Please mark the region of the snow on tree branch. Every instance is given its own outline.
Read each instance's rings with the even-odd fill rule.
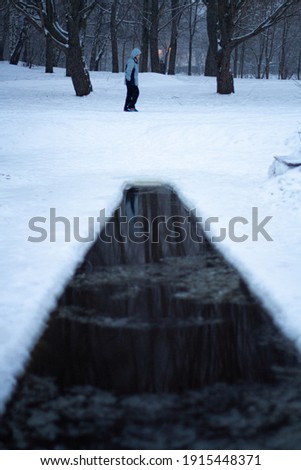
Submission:
[[[266,18],[251,31],[241,36],[232,38],[231,43],[233,47],[234,47],[251,38],[256,36],[277,23],[282,20],[288,10],[292,7],[299,4],[301,5],[301,0],[289,0],[283,2],[275,11]],[[242,3],[244,2],[239,2]]]

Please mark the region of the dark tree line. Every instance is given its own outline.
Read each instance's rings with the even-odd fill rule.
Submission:
[[[30,1],[9,0],[15,9],[24,15],[27,23],[31,25],[44,36],[45,42],[46,69],[49,73],[52,69],[53,56],[52,55],[54,45],[65,53],[68,73],[71,77],[77,97],[87,95],[92,91],[92,87],[88,71],[85,64],[83,49],[83,34],[88,16],[96,5],[96,1],[74,0],[63,0],[65,15],[65,25],[60,24],[54,0],[36,0]],[[20,40],[22,41],[21,35]]]
[[[273,0],[264,0],[260,3],[249,0],[205,0],[209,14],[208,25],[210,32],[209,40],[208,65],[213,63],[215,58],[215,62],[217,81],[217,92],[221,94],[229,94],[234,92],[233,74],[231,70],[231,57],[233,52],[238,46],[263,33],[280,22],[284,22],[289,18],[298,13],[301,4],[300,0],[285,0],[281,1]]]
[[[93,91],[86,60],[90,71],[107,70],[117,73],[123,70],[128,55],[131,49],[138,46],[142,51],[141,72],[166,73],[172,75],[185,69],[189,75],[195,72],[217,77],[217,93],[228,94],[234,92],[234,78],[248,76],[269,78],[277,63],[279,78],[284,79],[294,76],[300,79],[301,57],[301,39],[300,16],[301,0],[70,0],[0,0],[0,60],[8,60],[15,65],[20,59],[29,65],[45,63],[46,72],[51,73],[55,65],[66,66],[67,75],[71,76],[76,94],[81,97]]]

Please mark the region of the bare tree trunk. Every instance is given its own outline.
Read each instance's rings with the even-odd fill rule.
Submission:
[[[45,71],[47,73],[53,73],[54,55],[53,47],[54,48],[53,42],[50,36],[48,35],[46,35],[46,44]]]
[[[270,66],[274,52],[274,46],[276,29],[274,25],[273,27],[268,30],[266,34],[266,38],[265,57],[265,68],[264,75],[266,79],[269,79],[270,75]]]
[[[193,25],[193,16],[192,7],[190,7],[189,12],[189,35],[188,54],[188,76],[191,76],[192,74],[192,61],[193,43],[193,39],[195,28],[195,22]]]
[[[220,34],[220,48],[217,53],[217,93],[222,94],[229,94],[234,93],[234,81],[231,69],[231,55],[233,48],[231,43],[234,27],[231,5],[225,0],[218,0],[218,18]]]
[[[0,22],[2,22],[2,33],[0,36],[0,61],[4,61],[4,52],[6,43],[8,38],[9,32],[9,5],[8,2],[1,12]]]
[[[285,20],[283,21],[282,36],[281,45],[280,49],[279,66],[279,77],[282,81],[283,80],[287,79],[288,76],[288,72],[286,62],[287,49],[286,48],[287,39],[289,28],[288,22],[289,21]]]
[[[207,0],[207,31],[209,43],[206,60],[205,67],[205,76],[217,76],[217,48],[218,26],[218,15],[217,4],[216,0]]]
[[[192,61],[193,43],[193,39],[190,35],[189,41],[188,52],[189,50],[188,63],[188,76],[191,76],[192,74]]]
[[[195,2],[195,5],[191,5],[189,9],[189,20],[188,18],[189,26],[189,33],[188,54],[188,75],[191,76],[192,74],[192,69],[193,47],[193,40],[197,29],[198,17],[199,19],[198,10],[200,0],[199,0]]]
[[[109,35],[107,35],[100,48],[96,55],[94,63],[94,70],[97,71],[101,70],[101,60],[106,52],[107,52],[107,44],[109,41]]]
[[[256,79],[261,79],[262,77],[262,66],[263,56],[260,52],[260,54],[257,61],[256,68]]]
[[[265,49],[266,51],[267,43],[267,39],[265,34],[261,34],[259,38],[259,55],[255,58],[257,58],[256,71],[256,79],[261,79],[262,77],[262,66],[264,54]]]
[[[233,68],[233,72],[234,78],[237,78],[238,74],[238,47],[235,47],[234,51]]]
[[[179,17],[178,18],[179,12],[179,0],[171,0],[172,17],[171,26],[171,35],[169,51],[169,58],[168,75],[175,75],[176,67],[177,44],[178,27]]]
[[[160,73],[160,64],[158,52],[158,36],[159,14],[159,7],[158,0],[151,0],[151,17],[150,40],[150,51],[151,67],[151,71],[156,73]]]
[[[269,79],[270,71],[270,56],[268,52],[268,40],[266,41],[265,54],[265,72],[264,70],[265,78],[268,79]]]
[[[300,50],[298,58],[297,74],[297,79],[300,80],[301,74],[301,50]]]
[[[112,72],[115,73],[119,73],[118,49],[117,31],[117,27],[116,18],[117,14],[118,0],[113,0],[111,7],[110,28],[111,36],[112,58]]]
[[[233,77],[230,66],[231,57],[232,49],[228,46],[227,46],[218,51],[217,60],[217,93],[222,94],[229,94],[234,93],[234,82]]]
[[[99,15],[96,20],[96,24],[92,45],[90,59],[90,65],[89,67],[90,71],[97,71],[99,66],[99,62],[100,58],[98,58],[98,49],[100,44],[99,37],[100,36],[103,24],[103,11],[101,10]],[[106,40],[105,43],[107,42]]]
[[[244,78],[244,71],[245,53],[245,43],[243,43],[241,44],[240,53],[240,78]]]
[[[97,71],[98,69],[98,65],[96,60],[97,54],[97,45],[94,41],[91,50],[90,61],[89,70],[92,71]]]
[[[12,54],[10,60],[10,64],[13,65],[17,65],[20,59],[21,53],[26,41],[29,26],[26,20],[25,20],[22,28],[20,32],[19,38],[15,46]]]
[[[80,42],[80,18],[77,18],[76,11],[72,14],[70,11],[67,18],[68,36],[68,54],[67,52],[68,59],[67,61],[69,70],[75,91],[77,96],[85,96],[89,94],[92,90],[92,86],[87,68],[86,67]]]
[[[142,31],[142,54],[140,64],[140,68],[141,72],[147,72],[148,70],[149,47],[150,39],[150,0],[144,0],[143,4],[143,8]]]
[[[22,61],[25,65],[26,63],[26,67],[31,68],[33,63],[32,51],[30,43],[29,34],[27,34],[24,45],[23,52]]]
[[[122,64],[121,66],[123,71],[125,70],[126,64],[126,41],[127,40],[123,41],[122,50]]]

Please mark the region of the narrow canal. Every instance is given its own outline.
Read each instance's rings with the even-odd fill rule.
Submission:
[[[67,286],[50,318],[48,326],[36,346],[0,426],[0,449],[283,449],[301,449],[301,377],[300,358],[293,346],[279,331],[239,275],[206,240],[193,211],[184,206],[173,189],[167,186],[141,186],[126,187],[121,203]]]

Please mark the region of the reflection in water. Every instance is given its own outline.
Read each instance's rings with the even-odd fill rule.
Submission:
[[[67,287],[45,333],[34,351],[28,372],[44,376],[52,376],[60,386],[89,385],[119,393],[162,392],[180,392],[218,382],[233,383],[240,381],[267,383],[275,381],[279,368],[294,364],[296,359],[289,346],[272,324],[270,319],[251,296],[239,276],[205,240],[199,244],[202,235],[193,215],[188,212],[172,189],[160,186],[156,187],[131,187],[126,190],[121,204],[88,254],[85,261]]]

